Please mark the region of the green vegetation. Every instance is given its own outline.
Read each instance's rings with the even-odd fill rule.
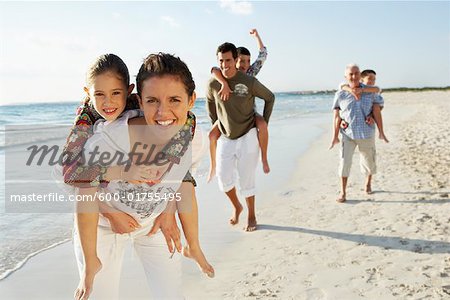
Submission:
[[[383,92],[404,92],[409,91],[414,92],[433,91],[450,91],[450,86],[446,86],[448,87],[432,87],[414,88],[401,87],[397,88],[383,88]]]
[[[447,87],[433,87],[411,88],[406,87],[390,88],[382,88],[383,93],[386,92],[414,92],[435,91],[450,91],[450,86],[445,86]],[[335,90],[324,90],[320,91],[302,91],[286,92],[283,93],[287,94],[305,95],[318,94],[333,94],[337,91]]]

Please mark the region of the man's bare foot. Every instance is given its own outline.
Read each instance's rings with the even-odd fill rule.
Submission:
[[[371,195],[369,194],[373,194],[373,192],[371,188],[371,186],[369,183],[367,186],[366,184],[365,190],[366,194]]]
[[[245,231],[250,232],[255,231],[257,228],[257,222],[255,218],[249,218],[248,221],[246,228],[245,226],[244,229]]]
[[[270,172],[270,168],[267,160],[262,160],[263,170],[265,174],[268,174]]]
[[[344,193],[340,193],[339,197],[336,199],[336,202],[340,203],[344,203],[346,200],[346,194]]]
[[[209,173],[207,179],[207,183],[209,183],[216,174],[216,170],[215,166],[213,167],[211,167],[209,171]]]
[[[238,208],[234,208],[234,213],[232,217],[231,217],[229,221],[231,225],[235,225],[238,224],[239,220],[239,216],[241,213],[243,209],[242,205],[238,205],[240,206]]]
[[[379,139],[383,140],[387,143],[389,143],[389,141],[385,135],[381,133],[379,135]]]
[[[208,277],[212,278],[215,276],[215,272],[213,267],[209,264],[200,247],[192,247],[186,246],[184,247],[183,248],[182,253],[185,257],[190,258],[196,261],[197,264],[203,273],[205,273]]]

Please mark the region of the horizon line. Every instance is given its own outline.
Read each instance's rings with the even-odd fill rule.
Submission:
[[[413,87],[399,87],[383,88],[382,91],[384,92],[407,91],[417,91],[440,90],[450,90],[450,85],[448,86],[435,86]],[[57,103],[60,104],[75,103],[79,102],[80,103],[84,100],[75,101],[77,100],[55,101],[41,101],[36,101],[13,102],[1,103],[0,101],[0,106],[11,106],[33,104],[53,104]],[[325,89],[323,90],[304,90],[286,91],[282,91],[274,92],[274,94],[288,94],[307,95],[324,94],[328,94],[333,93],[337,91],[337,89]],[[199,97],[196,99],[205,99],[205,97]]]

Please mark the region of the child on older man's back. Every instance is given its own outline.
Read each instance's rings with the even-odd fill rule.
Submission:
[[[251,29],[250,34],[255,37],[258,45],[259,51],[257,59],[250,65],[251,53],[246,47],[237,47],[238,57],[236,64],[237,69],[249,76],[256,77],[263,65],[267,57],[267,49],[263,43],[256,29]],[[255,123],[258,133],[258,139],[261,151],[261,159],[264,173],[268,174],[270,170],[267,153],[268,149],[268,125],[262,116],[255,111]],[[216,155],[217,141],[221,135],[217,124],[214,124],[209,134],[210,144],[210,170],[207,180],[208,182],[215,176],[216,162]],[[213,67],[211,71],[215,79],[220,83],[222,87],[219,94],[222,101],[227,101],[232,92],[229,87],[227,82],[221,73],[221,68]]]
[[[348,84],[344,84],[340,85],[340,89],[347,91],[353,94],[357,100],[359,99],[361,93],[381,93],[381,89],[375,85],[376,79],[376,71],[369,69],[367,69],[361,72],[361,82],[365,85],[361,88],[349,88]],[[379,133],[379,138],[383,140],[387,143],[389,142],[384,132],[383,122],[381,112],[382,107],[377,104],[373,104],[372,114],[367,117],[366,122],[371,125],[375,120]],[[347,124],[344,120],[340,120],[341,127],[345,129]]]

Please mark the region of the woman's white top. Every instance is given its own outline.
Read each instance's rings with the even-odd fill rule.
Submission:
[[[193,140],[190,144],[188,149],[180,160],[179,164],[173,164],[169,171],[165,173],[158,184],[150,185],[146,183],[142,184],[135,184],[120,180],[114,180],[109,183],[106,188],[102,188],[97,192],[104,193],[101,197],[109,206],[129,214],[139,222],[145,222],[158,216],[166,207],[168,200],[176,200],[179,196],[176,194],[186,174],[194,164],[198,163],[205,152],[207,148],[207,143],[206,136],[197,126]],[[121,153],[123,156],[122,162],[129,159],[128,153],[131,151],[128,120],[143,115],[140,110],[131,110],[123,113],[120,118],[113,121],[100,120],[96,122],[93,136],[89,138],[84,147],[85,152],[89,158],[89,152],[95,151],[99,153],[107,152],[111,153],[111,159],[117,153]],[[110,163],[109,166],[114,166],[119,164],[119,159],[120,155],[117,155],[117,160]],[[147,143],[151,144],[151,140]]]

